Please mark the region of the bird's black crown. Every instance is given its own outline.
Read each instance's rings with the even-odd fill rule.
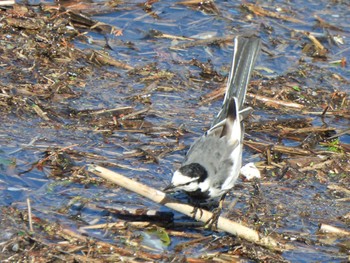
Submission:
[[[203,166],[198,163],[193,163],[186,165],[182,166],[179,170],[184,176],[187,176],[193,178],[199,177],[198,181],[199,183],[204,181],[207,178],[208,174],[206,170]]]

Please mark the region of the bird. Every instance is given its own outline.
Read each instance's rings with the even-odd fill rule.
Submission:
[[[174,172],[170,183],[163,191],[170,192],[183,191],[189,196],[191,200],[197,204],[201,204],[213,200],[223,200],[228,192],[234,187],[235,183],[239,176],[242,163],[243,140],[244,132],[243,119],[247,117],[253,109],[249,107],[244,108],[244,104],[248,85],[256,60],[260,50],[261,40],[257,37],[236,36],[234,40],[234,47],[231,66],[226,87],[226,90],[221,109],[214,119],[210,128],[192,144],[186,155],[181,167]]]

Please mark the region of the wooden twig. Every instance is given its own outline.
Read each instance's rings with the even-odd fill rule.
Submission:
[[[205,223],[212,218],[213,214],[210,212],[202,209],[193,216],[194,207],[188,204],[181,203],[181,202],[168,196],[163,192],[127,178],[120,174],[99,166],[90,164],[87,169],[96,175],[108,180],[120,186],[145,197],[157,203],[161,204],[188,216],[193,217],[197,220]],[[226,218],[220,216],[217,223],[217,228],[233,235],[237,236],[254,243],[276,250],[281,250],[290,249],[291,246],[278,243],[277,241],[270,237],[262,236],[256,231]]]
[[[41,107],[35,104],[33,104],[32,107],[32,109],[36,112],[38,116],[42,118],[42,119],[46,121],[50,121],[50,119],[47,115],[47,112],[44,111],[40,108]]]
[[[290,147],[281,145],[273,145],[272,151],[277,152],[288,154],[303,155],[308,156],[312,153],[310,151],[294,147]],[[262,142],[248,141],[244,141],[244,144],[248,146],[249,147],[253,146],[253,149],[258,148],[258,149],[262,147],[268,147],[272,145],[272,144]]]
[[[251,12],[257,15],[261,16],[265,16],[274,18],[282,20],[287,21],[294,23],[305,24],[305,22],[299,19],[281,14],[277,12],[270,11],[257,5],[248,3],[243,4],[244,8],[245,7]]]
[[[95,111],[91,110],[90,112],[90,110],[80,115],[83,115],[81,116],[90,115],[98,115],[108,113],[113,113],[113,114],[121,112],[131,111],[133,108],[129,106],[123,106],[125,107],[121,107],[110,109],[103,109]]]
[[[200,237],[196,239],[191,240],[186,242],[182,242],[182,243],[176,245],[175,249],[176,251],[180,251],[187,247],[192,247],[196,245],[200,244],[204,242],[208,242],[213,239],[213,236],[206,236],[204,237]]]
[[[89,55],[89,60],[99,64],[108,65],[114,66],[120,68],[127,70],[131,70],[135,68],[123,62],[117,60],[113,58],[107,54],[98,51],[94,51],[90,54]]]
[[[325,224],[321,224],[319,228],[319,231],[322,232],[331,234],[335,235],[344,236],[350,236],[350,231],[345,230],[340,228]]]
[[[141,228],[143,229],[147,227],[152,226],[152,223],[148,222],[128,222],[120,220],[117,222],[113,223],[109,223],[93,225],[84,226],[79,228],[79,231],[83,233],[86,233],[86,230],[105,229],[114,228],[120,229],[124,229],[130,226],[137,228]]]
[[[9,1],[6,0],[4,1],[0,1],[0,6],[10,6],[15,4],[15,1],[13,0],[7,0]]]
[[[347,196],[350,196],[350,190],[344,187],[338,186],[340,185],[332,184],[330,185],[328,185],[327,188],[334,191],[340,192]]]
[[[323,51],[327,50],[325,48],[315,36],[307,32],[305,32],[305,34],[312,42],[318,51]]]
[[[329,159],[331,160],[326,160],[322,162],[321,162],[311,165],[306,166],[302,168],[297,169],[301,172],[312,171],[313,171],[321,169],[331,165],[334,161],[335,160]]]
[[[306,134],[315,133],[320,133],[332,131],[335,131],[336,129],[332,127],[312,127],[298,128],[294,128],[284,127],[283,130],[284,135],[287,134],[299,134],[308,133]]]
[[[229,36],[221,37],[214,37],[206,39],[201,39],[189,42],[183,43],[181,43],[177,45],[171,46],[170,49],[175,50],[182,49],[186,49],[191,47],[200,46],[205,46],[213,44],[218,44],[222,43],[229,42],[231,43],[234,36],[230,35]]]
[[[27,202],[28,214],[29,228],[31,232],[34,232],[33,228],[32,217],[31,207],[30,200],[31,199],[27,198]]]
[[[282,106],[292,108],[300,109],[304,108],[304,105],[298,103],[286,101],[276,99],[263,96],[250,93],[247,93],[247,97],[260,101],[264,103],[270,103],[275,104],[279,106]]]
[[[247,92],[247,97],[251,98],[254,100],[260,101],[264,103],[270,103],[274,105],[282,106],[292,108],[300,109],[304,108],[304,105],[298,103],[276,99],[254,94]],[[201,103],[200,101],[200,105],[206,104],[219,98],[220,97],[224,96],[226,88],[227,87],[223,86],[215,90],[204,96],[203,97]]]
[[[131,113],[123,116],[124,117],[119,118],[119,120],[126,120],[134,117],[144,113],[150,110],[151,108],[152,107],[148,107],[143,109],[142,109],[138,111],[134,112]]]

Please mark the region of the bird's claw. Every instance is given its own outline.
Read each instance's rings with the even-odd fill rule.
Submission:
[[[191,212],[193,220],[194,218],[195,220],[198,210],[200,214],[200,215],[199,219],[200,218],[203,216],[203,212],[201,208],[200,207],[196,205],[196,207],[195,205],[192,212]]]
[[[212,217],[206,222],[205,227],[206,228],[210,229],[214,231],[217,230],[218,219],[219,219],[221,212],[222,211],[221,207],[219,207],[215,208],[212,212]]]

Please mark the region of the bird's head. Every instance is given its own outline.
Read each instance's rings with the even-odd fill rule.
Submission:
[[[180,190],[188,192],[192,192],[196,191],[200,188],[199,184],[203,182],[207,177],[208,175],[206,169],[201,165],[197,163],[190,163],[192,164],[185,165],[180,168],[176,171],[174,173],[172,179],[171,184],[167,186],[164,190],[166,192],[172,192]]]

